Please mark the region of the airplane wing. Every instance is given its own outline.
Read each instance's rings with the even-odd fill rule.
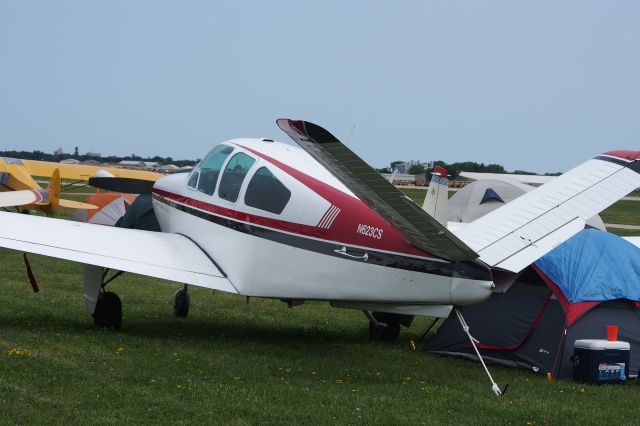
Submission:
[[[331,172],[357,196],[366,203],[382,217],[402,232],[409,242],[422,250],[442,258],[453,261],[474,259],[478,257],[476,253],[395,187],[325,129],[310,122],[279,119],[276,124],[315,159]]]
[[[20,160],[22,164],[32,176],[38,176],[47,177],[52,175],[53,171],[57,168],[60,172],[61,178],[68,179],[86,181],[101,171],[106,171],[116,177],[139,179],[155,181],[162,177],[162,174],[148,171],[127,169],[115,167],[101,166],[93,166],[77,164],[70,164],[49,162],[32,160]]]
[[[557,177],[555,176],[527,175],[515,174],[491,173],[475,172],[461,172],[459,176],[475,180],[484,180],[488,179],[499,180],[509,182],[517,182],[537,186],[548,183],[555,179]]]
[[[517,272],[584,228],[585,221],[640,186],[640,151],[612,151],[592,159],[554,179],[550,182],[527,193],[454,232],[459,238],[480,254],[480,259],[491,266]]]
[[[622,237],[626,240],[632,244],[633,244],[639,248],[640,248],[640,237]]]
[[[17,191],[0,192],[0,207],[10,207],[28,205],[32,204],[47,203],[48,201],[48,193],[44,190],[21,190]]]
[[[38,254],[93,265],[185,283],[232,293],[238,293],[224,273],[207,254],[188,238],[182,235],[120,228],[26,215],[17,213],[0,212],[0,247]]]

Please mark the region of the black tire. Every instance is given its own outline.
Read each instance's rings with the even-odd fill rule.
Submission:
[[[188,315],[190,304],[190,297],[189,293],[187,289],[183,288],[176,291],[174,295],[174,304],[173,304],[175,316],[183,318],[186,318]]]
[[[395,342],[398,338],[400,334],[400,323],[402,315],[378,312],[373,312],[372,315],[379,323],[385,323],[387,327],[376,327],[374,323],[370,321],[369,326],[369,336],[371,340],[380,340],[390,342]]]
[[[102,292],[99,296],[93,315],[94,319],[94,325],[101,328],[112,329],[117,330],[121,328],[122,322],[122,306],[121,301],[117,294],[110,292]]]

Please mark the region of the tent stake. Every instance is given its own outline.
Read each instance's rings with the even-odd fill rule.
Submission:
[[[480,342],[470,334],[469,327],[463,317],[458,307],[454,307],[455,311],[462,328],[467,335],[484,369],[492,384],[492,390],[497,396],[501,396],[502,392],[497,384],[493,379],[485,363],[475,344]]]

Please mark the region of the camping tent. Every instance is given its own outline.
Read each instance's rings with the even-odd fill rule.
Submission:
[[[456,192],[449,201],[448,210],[448,222],[457,222],[470,223],[501,206],[512,201],[525,193],[536,188],[515,181],[511,182],[503,180],[486,179],[473,182]],[[588,227],[605,230],[604,224],[600,217],[597,215],[587,220]]]
[[[105,225],[112,226],[125,214],[127,209],[136,199],[136,195],[116,193],[97,193],[87,197],[84,201],[85,203],[92,204],[98,207],[97,209],[77,209],[73,216],[73,220]]]
[[[462,312],[473,336],[480,341],[479,349],[485,359],[500,364],[551,373],[558,378],[572,377],[572,364],[570,358],[573,352],[573,342],[578,339],[606,339],[606,325],[619,325],[619,339],[631,343],[630,373],[635,375],[640,367],[640,249],[615,235],[597,230],[584,230],[539,260],[510,285],[497,289],[487,302],[465,307]],[[427,352],[477,359],[475,354],[455,317],[450,317],[422,347]]]

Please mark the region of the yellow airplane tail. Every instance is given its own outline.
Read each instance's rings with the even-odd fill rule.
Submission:
[[[49,202],[48,211],[51,215],[55,215],[57,212],[60,204],[61,182],[60,173],[57,167],[53,172],[50,180],[47,187],[47,190],[49,194]]]
[[[56,168],[53,173],[48,185],[47,190],[49,193],[49,203],[48,210],[51,215],[55,215],[60,207],[76,209],[96,209],[97,206],[90,204],[61,198],[61,182],[59,170]]]

